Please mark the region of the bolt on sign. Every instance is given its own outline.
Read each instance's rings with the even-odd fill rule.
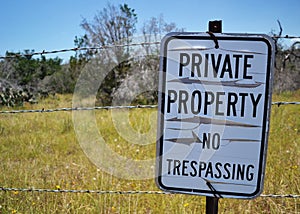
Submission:
[[[159,86],[159,103],[158,124],[156,181],[159,188],[166,191],[201,195],[214,197],[253,198],[259,195],[262,191],[266,161],[267,144],[271,103],[271,88],[273,76],[274,46],[272,39],[266,35],[238,34],[186,33],[171,33],[164,38],[161,45],[161,52]]]

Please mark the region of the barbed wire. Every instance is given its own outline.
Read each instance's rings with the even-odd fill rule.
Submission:
[[[279,107],[282,105],[300,105],[300,102],[295,101],[289,102],[280,101],[276,102],[272,102],[272,105],[277,105]]]
[[[272,36],[272,38],[279,39],[300,39],[300,36],[292,36],[286,35],[284,36]]]
[[[103,106],[87,107],[83,107],[65,108],[47,109],[42,108],[44,109],[28,110],[18,110],[4,111],[0,111],[0,114],[8,114],[27,113],[47,113],[63,111],[79,111],[98,110],[102,110],[121,109],[134,109],[141,108],[139,109],[152,108],[157,108],[157,105],[137,105],[135,106]]]
[[[8,110],[0,111],[0,114],[11,114],[30,113],[49,113],[65,111],[80,111],[99,110],[104,110],[123,109],[151,109],[156,108],[159,106],[157,105],[137,105],[133,106],[103,106],[85,107],[81,107],[65,108],[45,109],[44,108],[40,109],[17,110]],[[272,105],[276,105],[279,107],[285,105],[300,105],[300,102],[294,102],[296,101],[290,102],[286,102],[281,101],[277,102],[273,102]]]
[[[10,55],[4,56],[0,56],[0,59],[16,58],[21,57],[31,57],[37,55],[55,54],[58,53],[82,51],[96,50],[109,49],[121,47],[137,46],[154,45],[158,45],[162,42],[158,41],[153,41],[155,42],[148,42],[136,43],[117,45],[109,45],[94,47],[79,47],[62,49],[49,51],[44,50],[40,52],[26,53],[21,54],[15,53],[11,53]],[[272,36],[272,38],[277,39],[300,39],[300,36],[294,36],[286,35],[284,36]]]
[[[153,45],[157,45],[161,43],[159,42],[144,42],[140,43],[136,43],[117,45],[110,45],[94,47],[83,47],[77,48],[79,47],[64,49],[48,51],[44,50],[40,52],[26,53],[21,54],[17,53],[11,53],[10,55],[4,56],[0,56],[0,59],[14,58],[23,57],[31,57],[36,55],[40,55],[53,54],[67,52],[75,51],[80,51],[99,50],[108,49],[126,47],[138,46]]]
[[[9,191],[20,192],[29,192],[50,193],[74,193],[103,194],[126,194],[130,195],[137,194],[155,194],[159,195],[168,194],[176,194],[174,193],[165,192],[159,191],[135,191],[137,190],[123,191],[103,190],[87,190],[58,189],[45,189],[25,188],[16,188],[0,187],[0,191],[11,192]],[[290,194],[281,195],[279,194],[263,194],[259,196],[262,197],[283,198],[293,198],[295,199],[300,198],[300,195]]]

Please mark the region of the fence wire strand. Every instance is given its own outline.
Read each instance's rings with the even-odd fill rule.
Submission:
[[[300,36],[294,36],[287,35],[283,36],[272,36],[272,38],[277,39],[299,39],[300,37]]]
[[[300,102],[295,101],[289,102],[280,101],[278,102],[272,102],[272,105],[277,105],[279,107],[282,105],[300,105]]]
[[[44,50],[40,52],[26,53],[23,54],[13,53],[10,55],[4,56],[0,56],[0,59],[16,58],[21,57],[31,57],[37,55],[57,54],[58,53],[82,51],[97,50],[110,49],[115,48],[135,46],[157,45],[158,45],[162,42],[158,41],[153,41],[155,42],[144,42],[138,43],[124,44],[118,45],[116,44],[112,45],[108,45],[92,47],[85,47],[77,48],[79,47],[54,50],[48,51]],[[300,39],[300,36],[294,36],[287,35],[283,36],[272,36],[273,39]]]
[[[117,45],[110,45],[94,47],[90,47],[72,48],[64,49],[48,51],[44,50],[40,52],[27,53],[21,54],[13,53],[10,55],[4,56],[0,56],[0,59],[14,58],[23,57],[29,57],[29,58],[36,55],[40,55],[55,54],[59,53],[70,52],[75,51],[73,52],[80,51],[99,50],[116,48],[127,47],[139,46],[154,45],[158,45],[161,43],[157,41],[158,42],[148,42],[136,43]]]
[[[99,110],[104,110],[123,109],[139,109],[137,108],[144,109],[151,109],[159,107],[156,105],[136,105],[134,106],[103,106],[87,107],[83,107],[65,108],[45,109],[38,109],[18,110],[8,110],[0,111],[0,114],[11,114],[30,113],[49,113],[65,111],[80,111]],[[279,107],[285,105],[300,105],[300,102],[285,102],[281,101],[279,102],[273,102],[272,105],[276,105]]]
[[[134,106],[103,106],[87,107],[83,107],[65,108],[47,109],[40,109],[32,110],[34,109],[28,110],[18,110],[4,111],[0,111],[0,114],[9,114],[28,113],[48,113],[64,111],[81,111],[98,110],[102,110],[121,109],[134,109],[141,108],[139,109],[152,108],[157,108],[157,105],[138,105]]]
[[[154,194],[158,195],[167,194],[176,194],[174,193],[165,192],[159,191],[138,191],[134,190],[126,191],[122,191],[102,190],[81,190],[61,189],[45,189],[25,188],[14,188],[0,187],[0,191],[9,192],[11,191],[16,192],[29,192],[50,193],[78,193],[99,194],[122,194],[126,195],[143,194]],[[277,194],[261,194],[260,197],[282,198],[292,198],[296,199],[300,198],[300,195],[288,194],[283,195]]]

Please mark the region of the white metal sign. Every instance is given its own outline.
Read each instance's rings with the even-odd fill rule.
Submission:
[[[274,47],[272,39],[265,35],[188,33],[173,33],[167,35],[162,42],[161,49],[159,101],[157,155],[157,183],[160,188],[167,191],[219,197],[250,198],[258,196],[262,190],[266,159],[268,131],[271,102],[271,85],[274,56]]]

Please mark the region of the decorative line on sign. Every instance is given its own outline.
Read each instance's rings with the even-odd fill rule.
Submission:
[[[176,117],[169,119],[166,120],[168,121],[173,122],[184,122],[195,123],[199,123],[198,127],[199,126],[202,124],[208,124],[219,125],[232,126],[236,126],[247,127],[251,128],[262,127],[256,125],[241,123],[237,122],[228,120],[222,120],[218,119],[210,118],[199,116],[193,116],[195,117],[187,118],[180,118]]]
[[[254,81],[253,83],[237,83],[241,80],[227,81],[208,81],[196,79],[190,79],[189,77],[185,77],[185,78],[171,80],[167,82],[175,82],[186,84],[194,84],[211,85],[218,85],[231,87],[244,88],[253,88],[260,87],[258,86],[265,84],[263,83]]]

